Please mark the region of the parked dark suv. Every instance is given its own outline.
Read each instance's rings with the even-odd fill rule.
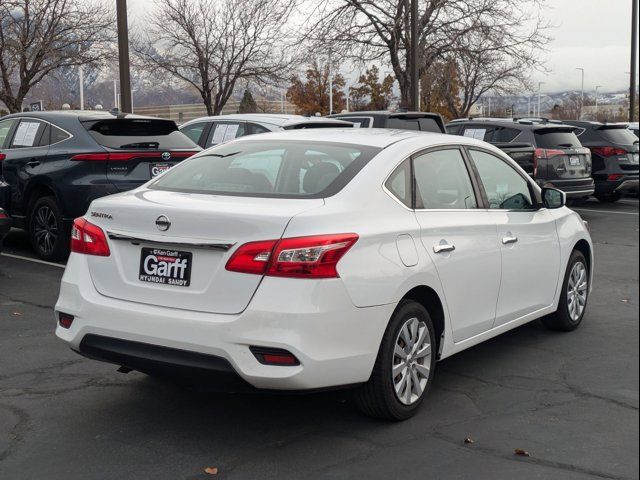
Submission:
[[[609,124],[597,122],[577,121],[564,121],[564,123],[578,127],[576,133],[582,145],[590,149],[593,163],[592,173],[595,183],[595,197],[602,202],[617,202],[625,193],[638,193],[640,167],[639,158],[638,137],[624,124]]]
[[[576,127],[542,119],[497,119],[479,118],[454,120],[446,126],[448,133],[476,138],[496,145],[514,158],[535,180],[541,186],[555,187],[565,192],[570,199],[587,198],[595,192],[594,180],[591,178],[592,168],[591,154],[588,148],[583,147],[575,133]]]
[[[446,133],[444,122],[439,114],[426,112],[401,112],[379,111],[357,111],[331,115],[328,117],[347,121],[353,123],[355,128],[387,128],[394,129],[415,130],[439,133]]]
[[[12,217],[14,226],[27,230],[32,244],[39,257],[46,260],[59,260],[68,254],[70,233],[73,219],[85,213],[91,201],[99,197],[131,189],[138,186],[201,149],[181,132],[173,121],[125,114],[113,115],[107,112],[65,111],[61,112],[34,112],[9,115],[0,119],[0,206]]]

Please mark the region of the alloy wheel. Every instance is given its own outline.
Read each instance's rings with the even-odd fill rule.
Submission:
[[[55,214],[51,208],[47,205],[43,205],[38,208],[33,217],[33,229],[35,241],[38,247],[43,254],[48,255],[52,253],[55,248],[58,237],[58,226]]]
[[[575,322],[579,321],[586,307],[588,291],[588,283],[587,270],[585,266],[582,262],[577,262],[573,267],[569,276],[567,287],[567,303],[569,315],[572,321]]]
[[[396,338],[392,363],[392,377],[395,393],[399,401],[406,405],[411,405],[420,399],[427,385],[430,373],[432,349],[429,330],[425,322],[414,317],[407,320],[401,328]]]

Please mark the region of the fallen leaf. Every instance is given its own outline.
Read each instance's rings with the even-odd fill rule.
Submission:
[[[211,475],[217,475],[218,471],[218,468],[216,467],[208,467],[204,469],[204,472]]]
[[[16,316],[22,316],[22,313],[18,312],[13,312],[13,315]]]
[[[469,437],[466,437],[464,440],[464,444],[471,444],[475,443],[474,440]]]
[[[622,299],[621,302],[624,303],[628,303],[626,304],[630,303],[630,300],[628,299]]]
[[[517,448],[514,450],[514,454],[520,456],[528,457],[530,456],[529,452],[519,448]]]

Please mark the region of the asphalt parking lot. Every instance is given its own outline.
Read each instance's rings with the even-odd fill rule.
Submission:
[[[417,416],[403,423],[386,423],[361,416],[348,402],[348,394],[340,391],[309,395],[229,395],[187,390],[136,373],[118,374],[115,367],[81,358],[55,339],[52,312],[63,270],[60,266],[37,263],[19,257],[32,257],[22,232],[11,232],[0,260],[0,478],[5,479],[266,479],[517,479],[637,479],[639,475],[638,400],[639,367],[638,294],[638,200],[626,199],[613,206],[592,201],[576,209],[589,222],[596,249],[596,272],[594,289],[584,323],[575,333],[550,333],[535,321],[439,363],[433,388]],[[215,478],[202,472],[207,466],[219,468]],[[529,452],[529,457],[513,455],[516,448]]]

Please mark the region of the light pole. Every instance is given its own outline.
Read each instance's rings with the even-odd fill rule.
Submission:
[[[121,111],[127,113],[132,113],[131,85],[130,80],[129,45],[128,39],[127,0],[116,0],[118,44],[119,54],[120,86]]]
[[[410,57],[411,61],[410,70],[410,75],[411,79],[410,84],[410,110],[418,111],[420,107],[419,103],[420,99],[419,71],[418,64],[418,59],[419,51],[418,47],[419,41],[418,18],[418,0],[410,0],[410,28],[411,32]]]
[[[596,119],[597,121],[598,109],[598,89],[602,87],[601,85],[597,85],[595,88],[595,113]]]
[[[329,114],[330,116],[333,112],[333,77],[331,59],[331,54],[329,51],[328,63],[328,67],[329,95]]]
[[[580,106],[579,111],[578,120],[581,120],[582,116],[583,105],[584,99],[584,68],[578,67],[575,69],[581,71],[581,87]]]
[[[528,98],[528,106],[527,117],[531,116],[531,95],[529,95]]]
[[[537,103],[538,117],[542,118],[541,117],[541,85],[542,85],[546,82],[538,82],[538,91],[537,93],[538,99]]]
[[[631,19],[632,23],[631,32],[631,54],[630,71],[629,112],[629,122],[633,122],[635,120],[636,86],[637,63],[638,59],[637,49],[638,35],[638,0],[632,0],[632,12]]]

